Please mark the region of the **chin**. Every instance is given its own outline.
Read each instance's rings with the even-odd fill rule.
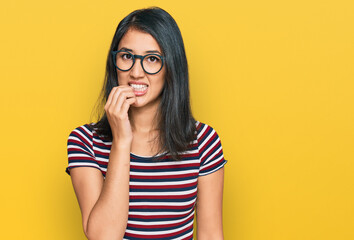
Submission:
[[[130,106],[133,107],[141,107],[145,105],[145,102],[139,99],[137,99],[137,101]]]
[[[160,99],[161,98],[155,99],[152,101],[145,101],[145,99],[141,99],[137,98],[137,101],[133,104],[130,106],[134,108],[149,107],[149,108],[152,107],[157,107],[159,105]]]

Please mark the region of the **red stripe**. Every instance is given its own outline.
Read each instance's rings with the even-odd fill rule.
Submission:
[[[225,159],[223,158],[213,164],[209,166],[208,167],[201,170],[202,173],[206,172],[214,168],[218,165]]]
[[[125,236],[128,237],[132,237],[148,239],[156,239],[157,237],[161,238],[166,237],[173,237],[180,234],[185,233],[186,233],[191,229],[193,229],[193,225],[192,223],[190,227],[189,227],[176,232],[168,234],[148,235],[144,234],[143,235],[139,234],[125,233]]]
[[[205,128],[205,129],[202,135],[199,137],[198,142],[202,142],[205,137],[208,133],[210,129],[210,127],[205,125],[202,127]],[[202,130],[201,128],[200,132]]]
[[[214,133],[203,146],[200,150],[200,155],[202,155],[202,154],[208,146],[209,147],[211,146],[209,145],[213,142],[218,141],[216,132],[214,132]]]
[[[146,206],[130,206],[129,209],[131,211],[142,209],[157,209],[161,211],[167,211],[172,209],[173,210],[182,210],[186,211],[190,210],[190,208],[195,204],[193,203],[190,204],[182,206],[174,206],[158,205],[150,206],[152,205]]]
[[[72,147],[77,146],[81,146],[85,149],[84,151],[89,153],[89,151],[88,151],[84,148],[88,148],[89,145],[90,147],[90,144],[88,142],[82,139],[82,141],[83,141],[86,143],[84,144],[81,142],[77,140],[73,139],[69,139],[68,142],[68,149],[70,149]],[[92,155],[91,153],[90,155]],[[86,144],[88,145],[85,145]]]
[[[86,135],[78,130],[75,131],[75,130],[71,133],[80,139],[88,146],[92,146],[90,142],[86,141],[86,139],[79,134],[82,134],[86,136],[84,137],[88,137]],[[79,129],[80,129],[86,133],[87,133],[83,127],[79,127]]]
[[[135,196],[137,195],[132,196],[132,195],[128,197],[131,199],[137,200],[154,199],[154,200],[159,199],[163,200],[164,199],[182,199],[196,197],[197,193],[197,191],[194,192],[194,193],[179,195],[169,195],[165,196],[153,195],[141,195]]]
[[[96,159],[95,161],[101,165],[103,165],[106,169],[108,165],[108,163],[107,162],[101,161]]]
[[[90,160],[91,161],[95,159],[92,157],[68,157],[69,161],[82,160]]]
[[[130,174],[131,178],[136,179],[142,179],[146,180],[153,179],[165,179],[178,178],[182,178],[193,177],[198,176],[198,172],[195,173],[181,174],[159,176],[145,176]]]
[[[189,212],[184,214],[174,215],[147,215],[131,214],[130,212],[128,218],[131,219],[139,219],[146,220],[144,219],[151,220],[161,221],[157,219],[162,219],[166,221],[171,221],[177,218],[181,219],[187,217],[192,212],[192,210]]]
[[[150,186],[144,185],[130,185],[130,189],[169,189],[184,188],[188,187],[197,186],[197,182],[193,182],[193,183],[177,185],[159,185]]]
[[[220,147],[220,144],[216,144],[210,149],[208,149],[208,151],[201,160],[202,164],[203,164],[206,159],[210,156],[214,154],[214,151],[216,151],[216,149],[220,148],[220,149],[214,156],[217,156],[222,151],[222,147],[221,149]]]
[[[151,166],[141,166],[131,165],[130,169],[132,170],[137,169],[147,169],[145,170],[152,169],[157,169],[155,170],[164,169],[176,169],[177,172],[178,170],[178,168],[195,167],[199,167],[200,164],[198,163],[189,163],[185,164],[169,165]]]
[[[129,212],[139,211],[148,209],[158,211],[167,212],[172,210],[176,211],[176,215],[151,215],[129,214],[129,219],[137,219],[143,222],[148,221],[160,221],[163,223],[166,221],[172,221],[167,224],[150,225],[134,224],[128,224],[127,229],[135,228],[141,230],[140,234],[125,233],[125,238],[133,237],[147,239],[174,238],[178,235],[183,235],[190,231],[192,232],[183,239],[192,239],[193,235],[193,223],[189,227],[174,233],[160,234],[158,229],[168,229],[175,230],[180,227],[193,220],[195,216],[193,213],[196,205],[198,177],[199,173],[198,168],[204,173],[215,168],[225,159],[223,158],[219,161],[214,161],[212,165],[202,170],[200,168],[200,164],[212,154],[217,155],[222,154],[221,144],[217,134],[211,127],[198,121],[196,124],[196,133],[199,134],[203,128],[204,132],[196,139],[195,143],[189,144],[188,150],[197,150],[201,142],[209,137],[210,139],[204,143],[204,147],[195,153],[181,154],[182,161],[188,158],[196,163],[192,163],[180,162],[180,165],[170,161],[170,155],[164,156],[165,161],[160,162],[173,163],[170,165],[154,166],[154,163],[142,166],[131,165],[130,183],[136,181],[141,181],[141,185],[129,184],[130,194],[138,193],[136,191],[147,191],[138,196],[129,196],[130,202],[134,202],[138,206],[129,206]],[[88,155],[83,157],[69,157],[69,162],[83,161],[80,166],[88,165],[84,160],[93,160],[103,168],[107,168],[112,143],[100,138],[96,132],[91,133],[91,128],[87,125],[82,125],[70,134],[78,139],[76,140],[68,139],[68,154],[74,154],[74,151]],[[151,206],[144,204],[145,200],[147,202],[155,201],[153,202],[161,201],[162,203],[176,201],[183,203],[190,201],[187,205],[179,206],[174,205],[168,206],[162,204]],[[171,181],[178,182],[184,179],[196,180],[190,183],[167,185],[161,185],[160,183]],[[139,156],[131,155],[131,162],[142,162]],[[155,176],[136,175],[147,171],[154,171]],[[183,173],[182,168],[187,169],[195,168],[195,172],[191,173]],[[159,176],[159,174],[166,174],[169,169],[177,172],[172,175],[165,175]],[[181,194],[187,188],[191,188],[192,193],[177,195],[172,194]],[[155,182],[159,185],[147,185],[149,180]],[[160,195],[169,190],[173,190],[170,195]],[[207,155],[202,159],[198,159],[204,151]],[[155,230],[158,233],[153,235],[146,235],[150,232]],[[94,157],[98,155],[102,156],[102,160],[98,160]],[[189,217],[181,222],[175,223],[186,217]],[[210,147],[211,143],[215,143],[215,147]],[[100,170],[105,175],[106,171]],[[148,212],[145,214],[151,214],[154,212]],[[88,150],[93,150],[92,154]],[[147,195],[152,193],[157,195]],[[74,146],[79,149],[73,149]]]
[[[110,153],[105,152],[97,151],[97,149],[94,149],[94,153],[96,154],[103,155],[105,157],[109,158]]]
[[[194,215],[192,215],[184,221],[177,223],[166,224],[156,225],[150,225],[132,224],[127,223],[127,228],[133,228],[131,227],[138,228],[150,229],[161,228],[177,227],[182,226],[186,223],[194,218]]]

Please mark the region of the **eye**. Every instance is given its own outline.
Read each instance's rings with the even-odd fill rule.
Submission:
[[[147,59],[148,61],[154,63],[159,61],[160,59],[156,56],[148,56]]]
[[[127,53],[121,55],[122,59],[127,60],[131,60],[132,59],[132,55]]]

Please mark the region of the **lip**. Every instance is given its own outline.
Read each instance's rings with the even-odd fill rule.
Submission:
[[[146,94],[148,90],[148,88],[147,88],[143,91],[138,91],[134,89],[133,91],[136,96],[142,96]]]
[[[131,84],[139,85],[143,85],[147,87],[145,90],[141,91],[138,90],[133,88],[133,91],[136,96],[142,96],[146,94],[148,90],[149,85],[145,83],[137,81],[132,81],[128,82],[128,85],[131,86]]]

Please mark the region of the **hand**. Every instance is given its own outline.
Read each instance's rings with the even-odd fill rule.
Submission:
[[[128,115],[128,110],[131,104],[135,103],[136,97],[133,91],[133,88],[128,85],[118,86],[113,88],[110,93],[104,108],[111,128],[112,134],[114,140],[123,143],[131,144],[133,138],[131,126]]]

